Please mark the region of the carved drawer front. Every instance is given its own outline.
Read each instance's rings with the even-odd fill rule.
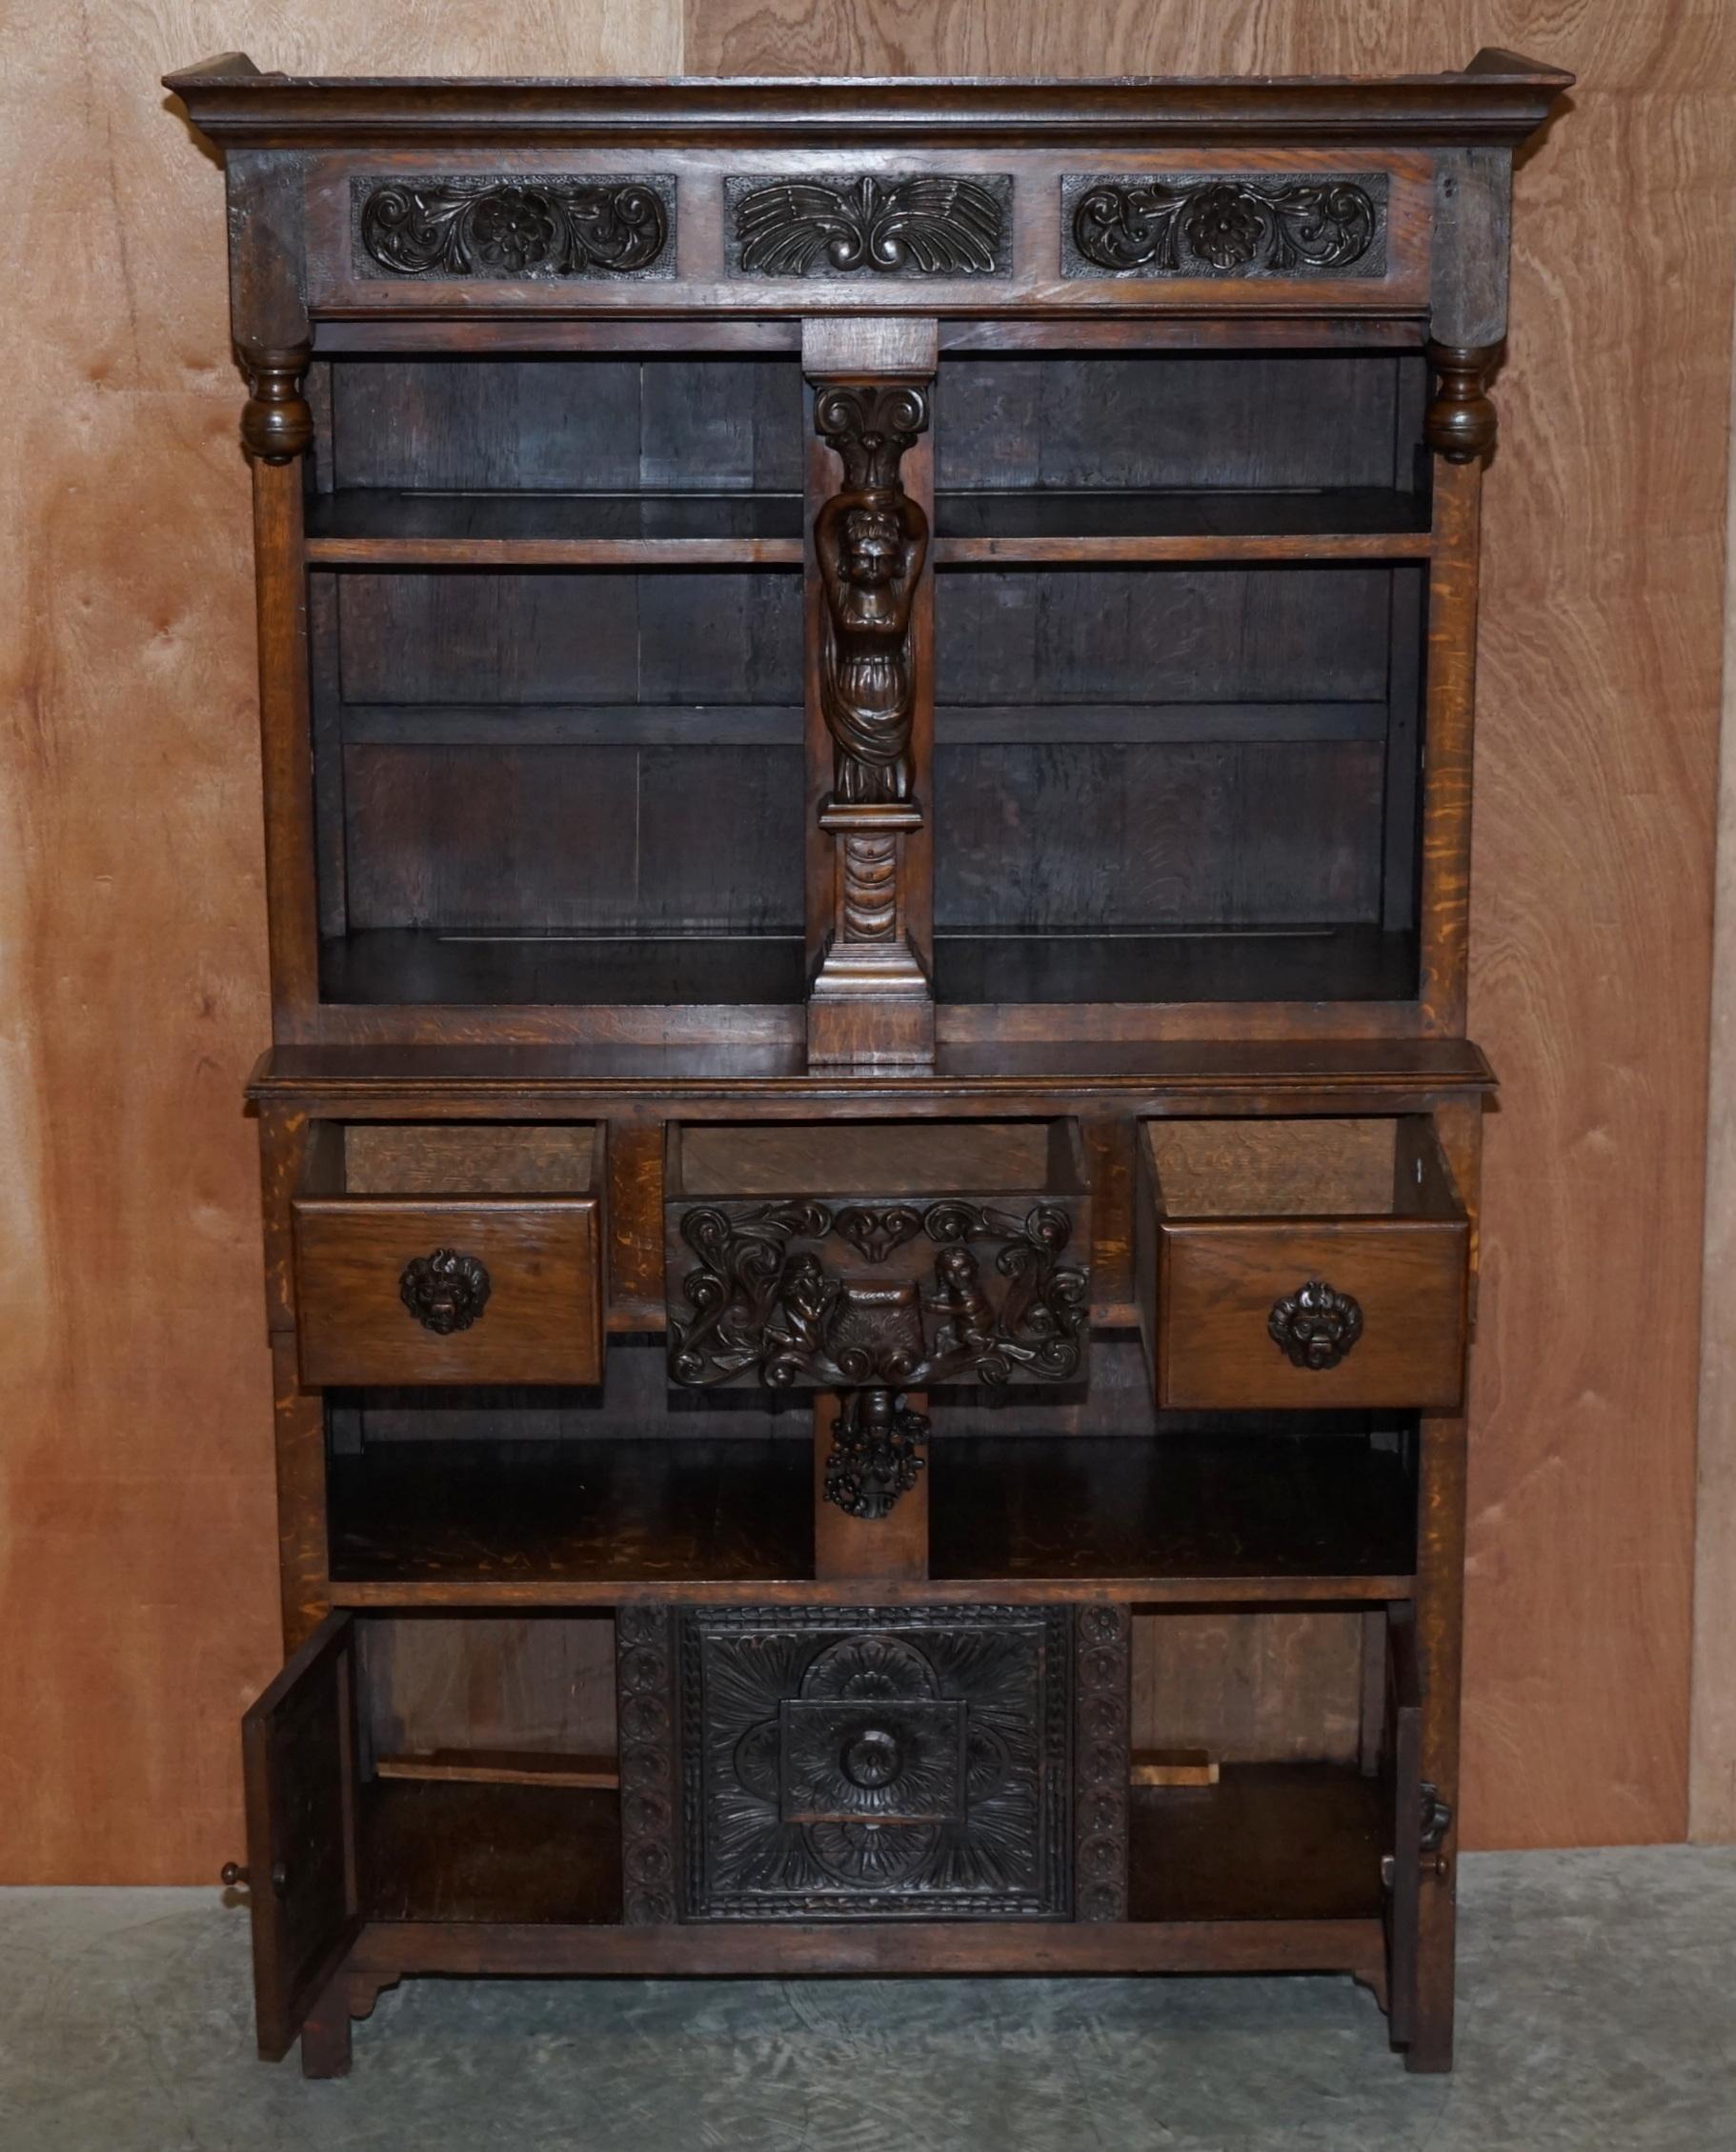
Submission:
[[[699,1920],[1065,1917],[1070,1907],[1069,1725],[1071,1609],[980,1606],[941,1608],[717,1608],[687,1611],[680,1623],[684,1917]]]
[[[299,1368],[307,1383],[594,1383],[601,1378],[600,1211],[602,1133],[586,1125],[323,1124],[315,1135],[301,1190],[293,1203]]]
[[[847,1388],[880,1384],[920,1391],[950,1382],[1019,1383],[1080,1378],[1089,1311],[1090,1209],[1076,1122],[1061,1120],[671,1125],[667,1135],[665,1205],[670,1379],[680,1385]]]
[[[1141,1128],[1136,1231],[1137,1291],[1160,1407],[1456,1407],[1463,1394],[1469,1230],[1463,1210],[1426,1116],[1381,1119],[1151,1121]]]

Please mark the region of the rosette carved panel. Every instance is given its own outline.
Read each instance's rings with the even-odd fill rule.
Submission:
[[[942,1608],[690,1609],[682,1618],[682,1749],[686,1827],[684,1882],[686,1917],[703,1920],[1065,1917],[1071,1885],[1068,1831],[1069,1609],[984,1605]]]

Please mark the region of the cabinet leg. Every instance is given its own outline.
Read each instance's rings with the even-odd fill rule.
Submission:
[[[303,2077],[310,2079],[329,2079],[348,2076],[352,2062],[352,2023],[346,1984],[335,1982],[306,2019],[301,2035],[301,2065]]]

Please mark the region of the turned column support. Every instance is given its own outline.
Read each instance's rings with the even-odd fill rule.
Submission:
[[[1486,455],[1496,445],[1499,414],[1486,392],[1486,381],[1500,352],[1497,345],[1457,346],[1429,342],[1426,353],[1436,375],[1436,389],[1424,415],[1424,437],[1429,448],[1451,463],[1470,463]]]
[[[244,448],[253,458],[271,465],[285,465],[308,451],[313,439],[313,412],[302,392],[311,352],[306,344],[284,349],[242,348],[240,357],[249,378],[251,394],[242,413],[240,431]]]

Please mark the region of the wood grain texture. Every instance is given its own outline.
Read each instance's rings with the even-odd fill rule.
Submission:
[[[1467,1846],[1673,1840],[1686,1830],[1702,1175],[1736,193],[1736,14],[1717,0],[1498,0],[1399,10],[1354,0],[1274,0],[1256,8],[1213,10],[1189,0],[1095,0],[1061,10],[996,0],[688,0],[685,65],[694,71],[1377,72],[1459,67],[1481,43],[1514,48],[1576,69],[1580,87],[1516,174],[1509,360],[1493,384],[1503,437],[1485,486],[1470,1025],[1503,1075],[1504,1108],[1491,1125],[1482,1323],[1472,1385],[1463,1808]],[[1610,1321],[1610,1253],[1619,1249],[1621,1321]]]
[[[250,42],[267,66],[485,71],[531,51],[551,70],[660,72],[679,66],[679,17],[671,0],[631,9],[517,0],[482,17],[456,0],[373,11],[171,0],[143,10],[101,0],[80,10],[7,10],[0,24],[0,131],[14,167],[9,303],[0,331],[19,453],[0,470],[0,533],[12,591],[0,647],[0,1619],[32,1642],[0,1669],[0,1879],[10,1882],[186,1882],[208,1879],[243,1844],[236,1715],[278,1665],[271,1368],[261,1307],[255,1137],[239,1106],[241,1082],[269,1029],[248,476],[235,435],[246,386],[229,360],[223,178],[167,106],[156,80],[167,66]]]
[[[1717,837],[1717,878],[1706,1158],[1688,1836],[1702,1842],[1736,1842],[1736,455],[1731,457],[1725,618],[1724,705]],[[1736,448],[1736,386],[1732,383],[1731,441]]]

